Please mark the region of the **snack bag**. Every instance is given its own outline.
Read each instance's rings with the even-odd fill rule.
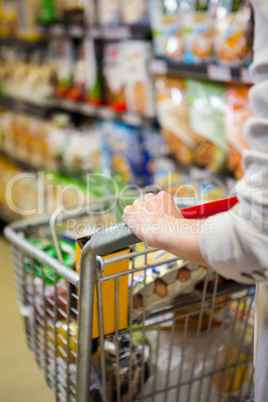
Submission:
[[[123,48],[124,44],[121,42],[114,42],[112,43],[106,43],[104,50],[103,69],[104,83],[104,87],[105,101],[108,106],[117,111],[126,111],[126,102],[125,93],[126,79],[124,59],[124,52]]]
[[[151,117],[154,115],[154,102],[153,85],[151,76],[149,73],[147,65],[152,54],[151,43],[144,41],[125,41],[124,52],[126,71],[126,85],[125,90],[127,109],[144,116]]]
[[[183,35],[185,43],[185,48],[184,61],[188,63],[199,63],[212,61],[214,58],[214,45],[213,41],[214,33],[214,23],[213,4],[211,0],[186,0],[181,2],[181,9],[183,24]]]
[[[227,96],[227,109],[225,117],[226,132],[228,143],[228,169],[235,174],[236,179],[240,179],[243,175],[242,158],[242,151],[249,148],[243,137],[244,125],[248,118],[252,116],[252,112],[250,107],[248,94],[249,90],[249,87],[245,85],[236,85],[232,84],[227,87],[226,98]]]
[[[195,156],[195,163],[199,166],[206,167],[215,172],[226,169],[227,147],[227,142],[224,123],[224,116],[226,109],[225,86],[220,83],[208,82],[188,79],[186,82],[187,88],[187,94],[189,109],[190,123],[192,130],[196,133],[195,138],[196,145]]]
[[[56,72],[57,76],[57,81],[56,96],[61,97],[65,97],[67,94],[72,84],[73,79],[74,59],[74,51],[73,46],[71,40],[64,38],[54,39],[50,42],[50,63],[53,67]]]
[[[218,62],[222,64],[233,66],[247,65],[251,61],[252,51],[251,41],[252,35],[252,11],[248,1],[240,0],[220,0],[218,5],[217,14],[215,34],[215,48]]]
[[[100,105],[102,100],[102,89],[101,84],[100,69],[98,65],[98,55],[94,46],[94,41],[90,37],[86,37],[83,44],[84,58],[85,67],[86,71],[86,92],[85,96],[87,101],[96,106]]]
[[[181,60],[184,52],[184,41],[180,24],[177,0],[166,1],[162,0],[147,0],[150,24],[153,36],[154,50],[156,56],[165,57],[174,60]]]
[[[182,163],[189,164],[193,163],[195,154],[195,149],[196,145],[195,140],[195,134],[190,124],[186,90],[185,80],[178,78],[174,78],[163,76],[158,76],[155,82],[156,96],[157,114],[161,129],[161,130],[166,141],[169,152],[174,156],[176,160]]]
[[[68,168],[77,169],[75,170],[93,171],[98,168],[100,168],[101,162],[101,133],[99,127],[95,124],[85,126],[82,130],[75,129],[72,133],[69,133],[67,146],[63,156],[64,163]]]
[[[138,184],[142,182],[143,166],[143,156],[141,144],[141,136],[139,130],[121,123],[107,122],[102,125],[103,135],[103,143],[105,163],[104,171],[113,176],[114,173],[118,174],[122,179],[124,183],[133,183]]]
[[[148,23],[147,8],[146,0],[121,0],[121,4],[122,22],[127,25],[140,24],[144,25]]]
[[[102,25],[116,25],[120,23],[120,0],[97,0],[97,2],[98,22]]]
[[[88,73],[86,64],[85,59],[85,54],[84,43],[83,43],[78,47],[77,51],[76,60],[74,63],[73,74],[71,86],[66,95],[70,100],[75,101],[84,101],[85,99],[86,88],[87,74]]]
[[[146,185],[152,184],[156,183],[157,177],[157,171],[159,175],[159,170],[163,161],[167,155],[167,147],[164,139],[160,132],[156,129],[147,129],[143,131],[143,140],[144,162],[144,180]]]

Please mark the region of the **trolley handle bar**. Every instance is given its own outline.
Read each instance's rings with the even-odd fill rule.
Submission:
[[[124,222],[108,227],[97,232],[90,238],[90,246],[91,250],[98,255],[103,256],[117,250],[126,248],[133,244],[139,243],[141,240],[130,230]],[[215,214],[226,211],[232,208],[238,201],[237,197],[231,197],[231,198],[215,201],[192,207],[181,209],[183,216],[188,219],[199,219],[206,218]]]

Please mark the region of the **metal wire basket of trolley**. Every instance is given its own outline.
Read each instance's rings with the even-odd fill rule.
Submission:
[[[138,240],[123,223],[101,230],[90,236],[81,236],[76,242],[71,263],[66,263],[66,252],[63,239],[66,234],[66,222],[90,222],[94,219],[87,209],[66,217],[60,208],[50,218],[39,218],[14,223],[5,228],[5,235],[11,244],[20,311],[23,316],[28,345],[35,355],[38,365],[44,372],[46,380],[55,393],[57,401],[107,401],[194,402],[253,401],[253,320],[254,288],[225,280],[210,270],[182,260],[161,250],[149,248]],[[204,216],[210,207],[206,203],[206,210],[189,209],[188,214],[195,213]],[[98,201],[90,209],[101,211],[105,204]],[[46,246],[42,247],[34,238],[46,239]],[[53,245],[57,255],[49,252],[48,242]]]

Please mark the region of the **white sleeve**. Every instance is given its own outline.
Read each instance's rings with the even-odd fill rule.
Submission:
[[[200,233],[200,246],[203,257],[215,270],[223,276],[244,283],[249,283],[268,280],[268,0],[254,0],[255,21],[254,56],[251,73],[255,85],[250,92],[250,101],[254,116],[247,121],[244,130],[244,137],[251,149],[243,151],[243,162],[246,176],[237,183],[236,190],[240,202],[230,211],[211,217],[205,221],[211,225],[211,234]]]

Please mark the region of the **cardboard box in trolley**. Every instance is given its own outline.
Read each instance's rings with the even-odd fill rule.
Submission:
[[[109,279],[101,283],[101,288],[103,312],[103,319],[104,335],[110,334],[116,332],[116,300],[115,296],[116,284],[116,279]],[[126,328],[128,324],[128,275],[118,277],[118,330],[122,330]],[[126,259],[105,265],[105,269],[102,275],[104,277],[117,273],[129,270],[129,260],[127,257]],[[99,337],[99,316],[98,309],[97,286],[97,279],[95,274],[94,295],[93,320],[93,332],[92,337],[94,339]],[[84,246],[90,239],[91,236],[87,236],[76,240],[76,270],[79,274],[80,268],[80,262],[82,250]],[[108,258],[117,256],[129,253],[129,249],[127,248],[112,253],[103,257],[104,261]]]

